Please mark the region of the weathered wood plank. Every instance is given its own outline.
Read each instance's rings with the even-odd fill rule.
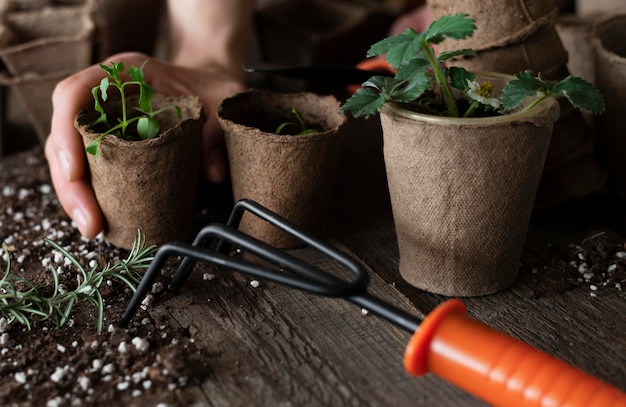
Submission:
[[[167,314],[184,327],[189,327],[191,333],[206,351],[210,373],[200,385],[201,393],[197,388],[188,390],[208,405],[429,405],[485,405],[461,391],[431,376],[412,378],[402,368],[403,351],[410,334],[371,314],[363,314],[357,306],[341,299],[326,298],[265,282],[255,289],[248,284],[251,279],[198,265],[201,270],[196,270],[179,296],[167,300],[150,311],[154,314]],[[371,293],[400,308],[419,316],[419,312],[394,288],[373,274]],[[308,260],[316,262],[331,271],[338,266],[329,260],[322,261],[309,249],[299,251]],[[203,281],[200,276],[207,271],[217,276],[213,281]]]

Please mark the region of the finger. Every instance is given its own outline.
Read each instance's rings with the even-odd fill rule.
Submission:
[[[58,197],[60,203],[64,210],[73,220],[82,235],[88,238],[92,238],[102,231],[103,227],[103,216],[91,187],[86,180],[68,181],[58,167],[51,166],[50,171],[51,179]],[[45,153],[50,162],[50,154],[54,154],[47,143]]]

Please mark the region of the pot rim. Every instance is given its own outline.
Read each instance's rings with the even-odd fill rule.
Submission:
[[[389,102],[384,104],[381,112],[387,111],[409,119],[433,124],[444,125],[490,125],[515,121],[523,120],[537,115],[539,112],[549,110],[553,105],[558,103],[554,97],[549,97],[527,111],[518,111],[510,114],[484,117],[473,117],[469,118],[440,116],[415,112],[401,107],[395,103]],[[475,73],[480,77],[488,79],[497,79],[502,85],[515,78],[513,75],[495,72],[476,71]],[[501,93],[501,88],[496,91]]]
[[[624,23],[626,20],[626,8],[623,13],[608,16],[604,18],[597,20],[593,25],[591,33],[591,41],[596,45],[595,49],[597,53],[604,54],[607,58],[619,61],[626,61],[626,56],[620,54],[605,46],[604,38],[607,30],[616,24]]]

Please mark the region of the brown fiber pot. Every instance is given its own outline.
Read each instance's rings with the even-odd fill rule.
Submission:
[[[177,117],[173,108],[157,116],[161,124],[162,133],[154,139],[139,141],[127,141],[112,135],[105,136],[100,145],[100,156],[96,159],[90,155],[88,159],[92,185],[97,199],[106,219],[104,238],[118,247],[130,249],[140,230],[145,236],[148,244],[161,244],[168,241],[190,239],[194,231],[194,210],[200,159],[202,127],[205,117],[202,106],[196,97],[167,97],[156,94],[153,100],[155,110],[162,106],[178,105],[182,112],[182,120]],[[89,125],[98,116],[91,108],[87,108],[77,115],[76,125],[86,146],[100,135],[89,130]],[[114,117],[109,110],[116,100],[111,97],[104,107],[110,117]]]
[[[595,119],[600,132],[599,142],[603,158],[606,162],[609,170],[609,187],[626,200],[626,168],[623,163],[626,156],[626,122],[624,118],[624,112],[626,108],[626,13],[597,21],[593,28],[592,39],[592,45],[595,57],[595,84],[605,99],[606,111]]]
[[[554,123],[560,117],[557,100],[549,99],[527,111],[503,116],[480,118],[449,118],[414,113],[391,104],[385,105],[381,113],[385,163],[400,258],[400,272],[403,278],[416,287],[431,292],[451,296],[474,296],[494,293],[510,286],[517,278],[519,262]],[[511,76],[496,74],[481,74],[480,79],[489,79],[494,83],[496,95]]]
[[[339,112],[339,103],[333,96],[321,96],[310,92],[292,93],[282,93],[270,91],[250,90],[224,100],[218,111],[218,120],[225,132],[234,200],[248,198],[258,202],[310,233],[320,235],[325,232],[328,224],[328,216],[338,160],[341,129],[346,119]],[[241,230],[277,247],[285,248],[299,246],[300,242],[284,234],[268,224],[244,215],[240,226]],[[291,108],[297,109],[306,125],[318,129],[319,133],[307,135],[277,135],[273,133],[280,123],[293,120]]]

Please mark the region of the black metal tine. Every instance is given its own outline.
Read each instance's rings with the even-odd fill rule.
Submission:
[[[241,232],[226,225],[212,224],[202,229],[202,240],[206,240],[208,236],[213,236],[242,248],[243,250],[271,263],[276,266],[283,269],[285,273],[274,269],[273,274],[283,274],[294,280],[306,281],[309,286],[306,290],[322,295],[332,297],[351,295],[366,289],[370,277],[361,266],[360,271],[353,282],[348,282],[323,271],[300,259]],[[179,267],[172,280],[170,289],[177,294],[186,278],[190,275],[190,269],[183,269]],[[199,251],[207,250],[194,245]],[[224,257],[226,254],[218,253]],[[311,285],[317,285],[313,289]],[[194,258],[197,256],[188,256]]]
[[[306,278],[279,273],[272,269],[267,269],[259,265],[250,263],[241,259],[183,243],[174,242],[162,245],[156,253],[152,262],[127,307],[119,323],[120,327],[125,328],[140,306],[143,300],[150,291],[163,266],[168,258],[175,255],[180,255],[226,268],[232,270],[241,272],[252,276],[321,295],[325,295],[325,289],[330,288],[316,281],[312,281]],[[351,295],[342,296],[346,299],[410,332],[415,332],[418,328],[421,320],[414,316],[373,296],[365,291],[361,291]],[[334,277],[324,274],[325,275],[334,279]]]
[[[292,256],[286,257],[284,252],[256,239],[251,240],[249,236],[242,234],[238,236],[240,246],[245,244],[247,250],[262,258],[280,264],[280,257],[289,263],[283,264],[285,268],[289,267],[291,272],[298,272],[301,276],[305,273],[311,278],[320,280],[320,284],[335,285],[336,289],[336,294],[327,296],[344,296],[365,289],[369,282],[369,275],[362,265],[346,254],[335,247],[316,238],[302,230],[287,220],[252,200],[243,199],[236,202],[230,214],[227,225],[233,228],[238,227],[245,211],[247,211],[263,220],[267,221],[278,229],[298,239],[309,246],[321,252],[345,267],[351,271],[355,277],[349,287],[344,287],[345,291],[341,292],[342,288],[336,286],[341,283],[348,284],[342,280],[332,276],[325,272],[314,268],[309,264]],[[195,260],[189,257],[184,259],[176,272],[170,285],[170,290],[177,294],[189,276],[195,264]],[[205,246],[207,239],[211,234],[216,234],[218,238],[220,233],[215,233],[216,225],[210,225],[199,233],[194,242],[194,246]],[[228,253],[229,247],[222,235],[219,241],[216,251],[222,253]]]
[[[315,294],[326,296],[343,296],[355,293],[360,288],[325,274],[328,278],[323,282],[318,279],[312,279],[308,276],[297,274],[293,275],[285,274],[274,269],[266,268],[261,265],[251,263],[243,259],[226,255],[180,242],[165,243],[160,247],[128,305],[120,321],[120,327],[126,327],[143,300],[147,296],[167,259],[172,256],[179,255],[244,273],[253,277],[267,280],[291,287],[311,292]],[[237,231],[228,228],[223,230],[228,238],[231,232],[245,236]]]

